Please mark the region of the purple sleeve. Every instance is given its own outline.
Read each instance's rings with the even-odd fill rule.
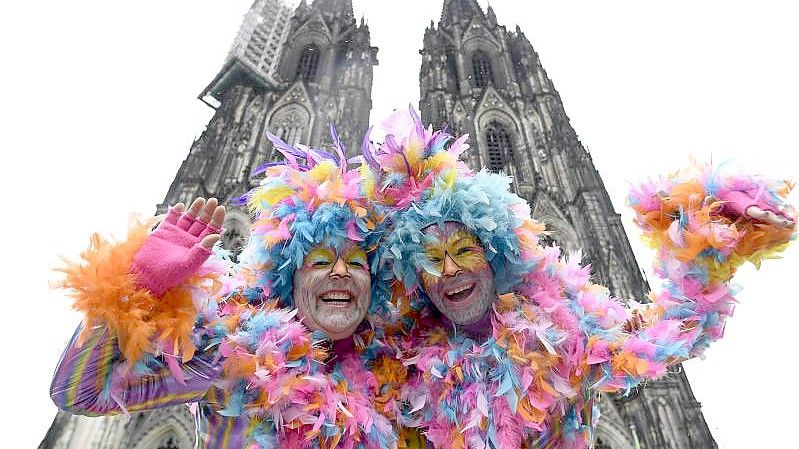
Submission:
[[[81,326],[77,329],[59,362],[50,389],[51,398],[59,408],[71,413],[92,416],[109,415],[157,408],[197,401],[203,397],[219,374],[221,368],[197,355],[189,362],[181,365],[185,380],[183,384],[173,376],[166,364],[156,363],[142,375],[123,374],[125,364],[111,331],[105,325],[93,328],[88,339],[80,346],[76,341],[82,330]]]

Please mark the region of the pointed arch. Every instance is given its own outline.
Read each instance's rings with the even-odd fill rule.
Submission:
[[[192,449],[195,443],[194,422],[186,407],[182,407],[144,412],[144,421],[141,426],[135,430],[130,441],[131,449],[173,449]]]
[[[309,139],[311,114],[307,109],[297,104],[288,104],[275,111],[270,120],[267,130],[291,145],[296,145],[300,143],[308,143]]]
[[[523,166],[524,156],[519,154],[519,150],[524,148],[524,141],[519,124],[511,114],[493,88],[491,87],[486,89],[484,97],[478,105],[476,114],[475,129],[478,136],[480,159],[479,165],[493,171],[501,171],[513,177],[518,181],[523,182],[525,177],[524,170],[517,170],[518,166]]]
[[[313,82],[316,80],[321,52],[319,46],[314,43],[311,43],[304,46],[301,52],[295,71],[295,80],[301,80],[307,82]]]
[[[484,88],[494,84],[494,76],[491,57],[486,52],[481,49],[477,49],[472,53],[473,81],[476,88]]]
[[[607,396],[601,395],[599,403],[601,414],[597,424],[594,443],[596,448],[611,449],[634,449],[635,445],[630,434],[629,429],[611,400]]]
[[[226,215],[224,224],[222,228],[223,232],[221,236],[222,246],[226,249],[231,252],[231,257],[234,262],[238,261],[238,257],[242,250],[248,243],[250,236],[250,217],[240,210],[230,208]]]
[[[544,193],[540,193],[537,197],[534,205],[532,208],[532,217],[537,220],[543,223],[550,234],[542,239],[541,243],[545,245],[555,245],[559,246],[564,254],[576,251],[581,247],[578,235],[574,228],[549,196]]]
[[[492,120],[485,128],[486,153],[487,157],[486,165],[489,170],[493,172],[507,171],[506,167],[514,161],[514,156],[511,135],[503,125],[496,120]]]

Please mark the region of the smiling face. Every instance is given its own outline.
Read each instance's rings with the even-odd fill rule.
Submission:
[[[435,224],[424,229],[426,238],[425,253],[441,276],[422,271],[421,276],[423,287],[435,306],[455,324],[466,325],[479,321],[488,311],[495,298],[494,276],[478,238],[464,227],[460,222],[446,222],[443,228]]]
[[[314,247],[305,257],[302,266],[294,272],[294,301],[299,316],[310,329],[323,331],[334,340],[340,340],[350,336],[364,319],[368,310],[371,296],[371,281],[366,252],[354,242],[349,242],[342,247],[337,249],[322,245]]]

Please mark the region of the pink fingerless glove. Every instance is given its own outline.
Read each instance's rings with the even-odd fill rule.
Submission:
[[[210,256],[212,252],[199,244],[207,235],[220,233],[220,229],[184,214],[174,209],[170,209],[165,219],[147,239],[134,257],[131,272],[137,276],[137,283],[148,290],[156,296],[161,296],[168,290],[180,284],[190,277]]]
[[[751,191],[730,190],[719,193],[720,199],[726,202],[725,207],[735,214],[746,217],[750,217],[747,211],[749,207],[756,206],[763,210],[772,212],[777,215],[787,219],[791,218],[786,213],[780,210],[772,204],[768,202],[764,194],[757,195],[756,188]]]

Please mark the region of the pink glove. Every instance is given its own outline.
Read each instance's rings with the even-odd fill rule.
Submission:
[[[754,188],[749,191],[731,190],[724,192],[720,192],[720,199],[726,202],[725,207],[734,214],[745,217],[754,218],[749,214],[748,209],[753,206],[765,211],[771,212],[777,216],[791,221],[791,217],[784,211],[769,203],[765,194],[758,195]]]
[[[207,235],[220,233],[220,229],[181,212],[171,208],[165,219],[147,239],[134,257],[131,272],[136,274],[139,284],[155,295],[160,297],[166,291],[182,283],[188,278],[207,260],[211,253],[209,249],[204,248],[200,243]]]

